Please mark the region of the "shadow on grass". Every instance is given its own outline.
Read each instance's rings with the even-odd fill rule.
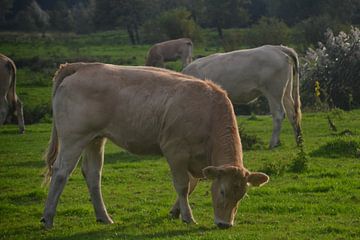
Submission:
[[[126,233],[121,233],[125,228],[121,226],[110,231],[99,230],[97,231],[82,233],[76,233],[70,236],[56,237],[50,237],[45,239],[66,240],[91,239],[131,239],[137,240],[140,239],[154,239],[171,238],[179,236],[186,236],[190,234],[202,234],[208,231],[216,230],[215,226],[211,228],[203,227],[192,228],[186,229],[182,229],[166,231],[160,231],[152,233],[132,233],[134,234]]]
[[[354,140],[342,139],[336,139],[321,146],[317,149],[310,153],[311,158],[312,157],[318,157],[337,158],[346,157],[353,158],[360,157],[359,155],[360,143]]]

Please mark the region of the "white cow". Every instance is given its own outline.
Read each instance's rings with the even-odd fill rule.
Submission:
[[[218,53],[202,58],[196,60],[187,66],[182,72],[202,79],[209,79],[220,85],[224,89],[228,92],[229,97],[233,103],[240,104],[246,104],[256,99],[262,94],[267,98],[273,119],[273,131],[270,143],[270,149],[280,144],[279,136],[285,112],[294,130],[297,144],[301,143],[301,116],[299,88],[299,63],[297,54],[293,49],[283,46],[276,46],[266,45],[253,49],[241,50],[225,53]]]

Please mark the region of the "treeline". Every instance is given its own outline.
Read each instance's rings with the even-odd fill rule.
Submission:
[[[347,26],[360,24],[360,0],[304,0],[300,1],[286,0],[152,0],[57,0],[50,1],[46,0],[0,0],[0,30],[37,31],[41,32],[54,31],[75,32],[80,34],[121,28],[126,29],[132,44],[156,41],[181,36],[187,36],[200,39],[198,28],[215,28],[219,38],[224,39],[224,29],[233,28],[267,27],[276,24],[275,28],[294,28],[307,43],[315,43],[322,39],[327,28],[332,28],[335,32]]]

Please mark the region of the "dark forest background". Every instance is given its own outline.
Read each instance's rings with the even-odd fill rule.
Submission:
[[[292,29],[295,40],[304,44],[313,44],[323,40],[326,29],[330,28],[335,32],[345,29],[349,29],[349,25],[360,25],[360,0],[303,0],[299,1],[287,0],[164,0],[55,0],[0,0],[0,30],[35,31],[45,32],[49,31],[72,32],[83,34],[99,31],[118,29],[125,29],[132,44],[149,43],[185,35],[202,41],[197,30],[201,28],[210,28],[215,29],[219,38],[224,39],[224,29],[235,28],[244,28],[274,26],[282,31],[278,34],[286,35],[287,29]],[[183,24],[181,30],[173,27]],[[245,36],[249,38],[254,36]]]

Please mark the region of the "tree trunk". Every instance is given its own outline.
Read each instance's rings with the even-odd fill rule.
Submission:
[[[136,42],[138,44],[140,44],[140,40],[138,28],[138,24],[136,23],[135,23],[134,27]]]
[[[218,34],[221,40],[222,38],[223,40],[223,33],[222,29],[220,25],[217,25],[217,28]]]
[[[130,39],[132,45],[135,45],[136,44],[133,30],[131,26],[132,25],[127,25],[127,29],[128,35]]]

